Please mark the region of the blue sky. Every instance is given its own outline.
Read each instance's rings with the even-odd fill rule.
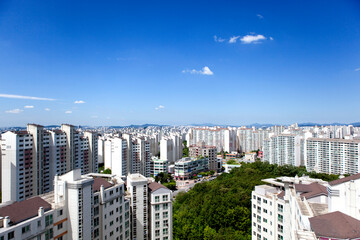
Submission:
[[[148,123],[171,124],[208,123],[242,125],[256,122],[286,124],[295,122],[346,123],[360,121],[360,3],[355,1],[137,1],[13,1],[1,0],[0,5],[0,126],[25,125],[28,121],[46,125],[64,123],[95,125],[123,125]]]

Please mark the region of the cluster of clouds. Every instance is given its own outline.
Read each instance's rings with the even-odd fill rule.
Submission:
[[[228,39],[229,40],[216,36],[215,34],[214,39],[214,41],[217,42],[225,42],[225,41],[231,44],[235,43],[239,41],[244,44],[251,44],[262,43],[260,42],[267,39],[272,40],[274,39],[271,37],[268,38],[263,35],[259,34],[252,34],[254,33],[242,36],[238,35],[239,36],[233,36]]]
[[[0,98],[20,99],[29,100],[51,101],[53,101],[57,100],[52,98],[48,98],[29,96],[18,95],[8,94],[0,94]],[[23,107],[24,109],[17,108],[9,110],[6,110],[5,113],[16,114],[22,113],[24,110],[25,109],[33,109],[36,107],[33,105],[26,105]],[[73,104],[82,104],[86,103],[85,101],[81,100],[77,100],[73,102],[75,103]],[[65,110],[65,114],[70,114],[73,112],[70,110],[66,111]],[[52,109],[48,108],[43,109],[46,111],[50,111]]]
[[[201,70],[191,69],[193,70],[186,69],[181,72],[183,73],[197,74],[206,75],[214,75],[214,74],[210,69],[208,66],[203,67]]]
[[[155,111],[156,109],[157,111],[165,108],[165,106],[161,105],[157,106],[159,107],[155,107]]]

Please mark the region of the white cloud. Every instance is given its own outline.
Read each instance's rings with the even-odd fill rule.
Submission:
[[[355,71],[360,71],[360,68],[356,68]]]
[[[26,105],[28,106],[24,106],[24,108],[29,109],[33,109],[35,107],[31,105]]]
[[[85,103],[85,101],[79,100],[78,100],[73,103],[77,104],[81,104]]]
[[[260,19],[261,19],[265,18],[260,14],[255,15]]]
[[[156,110],[160,110],[165,108],[165,106],[161,105],[159,105],[159,106],[154,109]]]
[[[65,111],[65,114],[71,114],[73,112],[71,111]]]
[[[46,108],[43,110],[47,111],[50,111],[50,108]]]
[[[246,44],[257,43],[261,40],[265,40],[267,38],[262,35],[247,35],[245,36],[240,39],[242,42]]]
[[[14,110],[10,110],[4,111],[7,113],[18,114],[24,111],[21,109],[12,109]]]
[[[274,40],[273,37],[269,37],[270,40]]]
[[[236,43],[237,39],[241,36],[234,36],[229,39],[229,43]]]
[[[196,69],[188,70],[183,70],[182,73],[200,74],[205,75],[211,75],[215,74],[209,69],[210,68],[206,66],[201,69],[203,70],[194,70]]]
[[[215,34],[214,39],[214,41],[217,42],[223,42],[226,40],[220,37],[217,37]]]
[[[16,95],[6,94],[0,94],[0,97],[4,98],[21,99],[39,100],[48,101],[53,101],[56,99],[48,98],[35,97],[29,96]]]

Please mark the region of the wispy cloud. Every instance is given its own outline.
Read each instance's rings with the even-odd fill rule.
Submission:
[[[220,37],[217,37],[215,34],[214,39],[214,41],[217,42],[223,42],[226,40]]]
[[[4,98],[21,99],[38,100],[49,101],[53,101],[57,99],[47,98],[38,97],[28,96],[17,95],[7,94],[0,94],[0,97]]]
[[[200,70],[194,70],[196,69],[188,70],[183,70],[182,73],[200,74],[205,75],[211,75],[215,74],[209,69],[210,68],[206,66],[204,67]]]
[[[43,109],[46,111],[50,111],[52,109],[48,108]]]
[[[259,34],[260,35],[247,35],[243,37],[240,39],[242,43],[249,44],[253,43],[257,43],[262,40],[264,40],[267,38],[265,37],[264,36]]]
[[[24,111],[21,109],[14,109],[5,111],[7,113],[16,114],[18,114]]]
[[[85,102],[86,101],[78,100],[73,103],[78,104],[84,104]]]
[[[229,39],[229,43],[236,43],[238,38],[241,36],[234,36]]]
[[[356,68],[355,71],[360,71],[360,68]]]
[[[255,15],[260,19],[261,19],[265,18],[260,14]]]
[[[165,108],[165,106],[161,105],[159,105],[159,106],[154,109],[156,110],[160,110]]]
[[[28,105],[23,107],[26,109],[33,109],[35,107],[31,105]]]
[[[273,37],[269,37],[270,40],[274,40],[274,38]]]
[[[65,114],[71,114],[73,112],[71,111],[65,111]]]

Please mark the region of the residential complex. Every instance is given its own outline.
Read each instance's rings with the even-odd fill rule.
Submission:
[[[83,174],[93,172],[97,172],[97,141],[95,133],[89,132],[80,133],[74,130],[73,126],[69,125],[62,125],[63,130],[45,130],[43,126],[32,124],[28,124],[27,131],[9,131],[1,135],[2,169],[2,201],[20,201],[30,197],[48,192],[53,189],[53,180],[55,175],[59,175],[74,169],[80,168]]]
[[[54,190],[45,194],[29,198],[23,201],[3,204],[0,205],[0,239],[8,240],[13,239],[115,239],[119,240],[134,239],[172,239],[172,196],[171,191],[159,183],[153,182],[139,174],[133,174],[128,176],[127,190],[124,182],[119,176],[107,174],[91,174],[81,175],[81,169],[76,169],[54,179]]]
[[[356,239],[360,238],[360,216],[359,212],[360,174],[356,174],[348,177],[339,179],[328,183],[319,179],[313,179],[305,176],[292,178],[288,177],[282,177],[275,179],[264,179],[265,185],[256,186],[252,194],[252,239],[291,239],[298,240],[303,239],[307,240],[326,239]]]

